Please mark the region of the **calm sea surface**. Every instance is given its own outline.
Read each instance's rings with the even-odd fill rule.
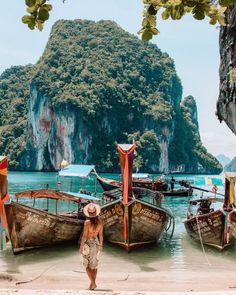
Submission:
[[[128,254],[128,258],[139,263],[157,262],[165,260],[168,261],[169,268],[181,270],[197,269],[200,264],[205,263],[221,260],[220,265],[221,269],[234,267],[236,256],[236,247],[232,247],[221,253],[214,249],[205,246],[205,255],[200,244],[195,243],[189,239],[186,233],[183,221],[186,215],[186,213],[189,197],[165,197],[163,206],[171,210],[175,218],[175,231],[171,240],[168,234],[164,234],[158,244],[154,246],[144,249],[138,249],[129,254],[120,249],[107,244],[104,248],[104,253],[112,259],[113,255],[125,257]],[[15,192],[32,189],[47,188],[57,188],[57,173],[9,172],[8,180],[9,184],[9,191],[12,196]],[[56,251],[52,248],[35,250],[20,254],[18,258],[13,255],[10,248],[0,254],[1,257],[10,264],[14,264],[21,261],[30,261],[37,260],[39,257],[47,259],[54,257],[62,257],[68,255],[71,250],[75,250],[76,246],[56,247]],[[82,185],[84,189],[92,191],[96,190],[97,195],[103,191],[98,183],[97,186],[94,175],[90,179],[84,181],[67,178],[59,179],[61,183],[59,188],[63,191],[69,191],[78,192]],[[174,179],[187,179],[192,180],[201,176],[193,175],[176,175]],[[119,179],[119,174],[103,174],[103,176],[115,179]],[[53,211],[55,204],[52,200],[50,207]],[[199,196],[199,191],[195,191],[193,197]],[[222,185],[217,192],[223,192],[224,189]],[[211,190],[211,187],[203,186],[202,188]],[[212,176],[219,178],[225,177],[222,175],[220,176]],[[62,204],[63,210],[67,204]],[[44,207],[43,203],[38,206]]]

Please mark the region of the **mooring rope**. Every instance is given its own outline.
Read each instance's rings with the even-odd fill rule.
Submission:
[[[211,266],[211,264],[208,259],[206,253],[202,239],[201,233],[198,220],[198,216],[196,214],[196,218],[197,224],[198,232],[200,239],[200,241],[204,255],[206,261],[209,266]]]

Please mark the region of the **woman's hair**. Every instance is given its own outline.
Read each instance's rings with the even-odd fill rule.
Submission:
[[[97,217],[89,218],[87,219],[89,219],[91,223],[94,227],[98,225],[99,220],[98,215]]]

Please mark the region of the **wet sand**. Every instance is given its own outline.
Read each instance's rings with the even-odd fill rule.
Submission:
[[[121,249],[106,245],[102,253],[97,282],[99,293],[104,294],[117,294],[118,291],[136,291],[136,295],[146,291],[155,292],[164,292],[159,294],[168,294],[166,292],[181,292],[206,291],[220,291],[224,290],[222,294],[236,294],[235,261],[235,257],[231,257],[230,252],[222,255],[214,251],[208,250],[205,256],[201,248],[193,246],[189,241],[184,241],[181,249],[186,250],[178,255],[178,260],[163,246],[160,250],[158,246],[153,248],[141,249],[128,254]],[[40,249],[13,256],[10,248],[1,254],[0,271],[0,288],[15,290],[14,293],[18,290],[44,290],[46,295],[49,292],[45,290],[62,290],[68,290],[67,294],[80,291],[88,289],[88,279],[85,272],[79,261],[79,257],[76,246],[66,246],[64,247],[59,247]]]

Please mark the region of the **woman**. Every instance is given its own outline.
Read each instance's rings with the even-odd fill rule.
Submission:
[[[87,219],[84,224],[84,229],[83,233],[79,252],[82,258],[82,262],[83,266],[85,266],[87,274],[90,280],[90,285],[89,290],[93,290],[97,287],[96,282],[97,271],[99,256],[101,250],[103,245],[103,223],[99,220],[98,216],[101,210],[100,206],[96,204],[90,203],[84,207],[84,214],[86,215]]]

